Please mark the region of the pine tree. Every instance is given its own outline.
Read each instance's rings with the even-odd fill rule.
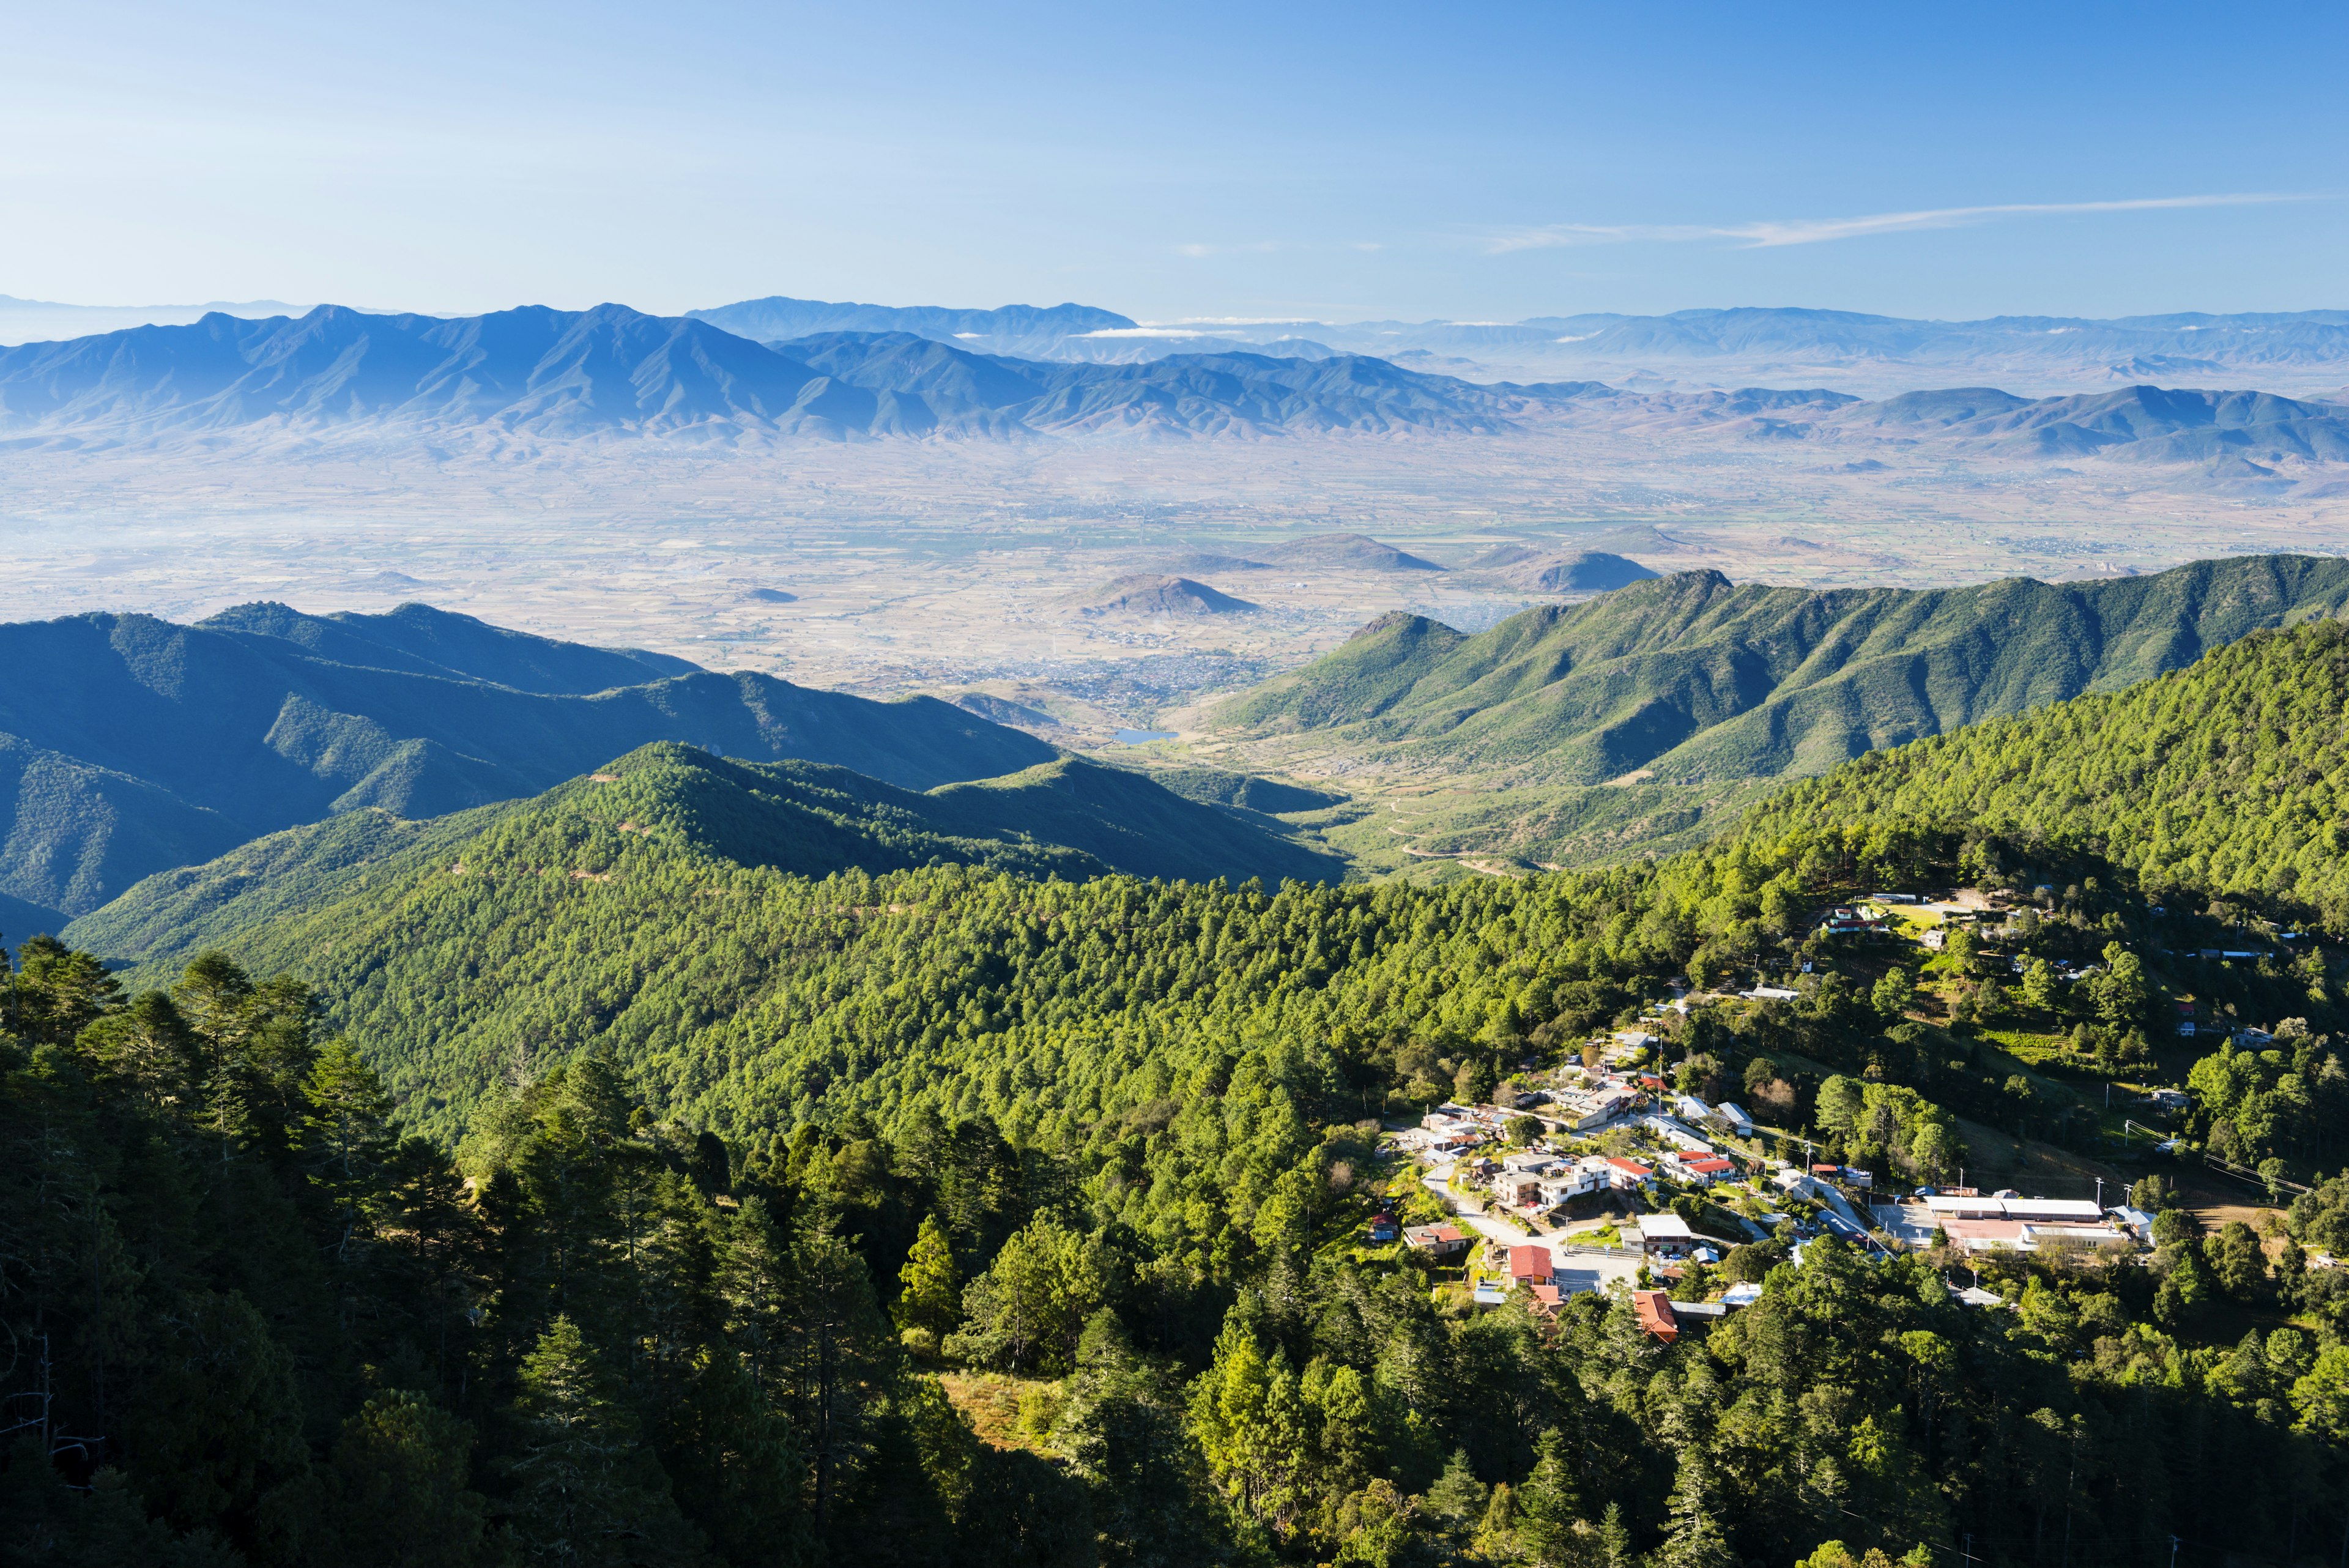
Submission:
[[[569,1316],[558,1316],[521,1366],[513,1413],[522,1431],[521,1453],[510,1462],[513,1533],[541,1561],[588,1568],[620,1568],[626,1563],[696,1562],[698,1556],[671,1499],[666,1477],[642,1448],[636,1421],[618,1401],[600,1357]]]
[[[392,1391],[377,1396],[344,1422],[333,1454],[335,1553],[337,1561],[359,1568],[463,1568],[478,1560],[482,1546],[484,1499],[466,1488],[471,1433],[465,1425],[414,1392]]]
[[[924,1332],[938,1339],[952,1332],[958,1321],[960,1296],[950,1240],[936,1213],[925,1217],[913,1248],[900,1273],[900,1293],[895,1318],[902,1328]]]
[[[1546,1429],[1536,1442],[1536,1463],[1515,1496],[1516,1537],[1530,1558],[1547,1568],[1564,1568],[1573,1554],[1573,1528],[1578,1510],[1571,1464],[1564,1435],[1557,1428]]]
[[[1447,1534],[1456,1540],[1465,1538],[1487,1514],[1488,1489],[1475,1478],[1465,1450],[1455,1448],[1442,1475],[1424,1495],[1423,1507]]]
[[[1634,1560],[1630,1532],[1619,1504],[1610,1501],[1604,1511],[1599,1532],[1600,1568],[1631,1568]]]
[[[1665,1538],[1655,1555],[1656,1568],[1728,1568],[1737,1561],[1720,1523],[1721,1503],[1711,1464],[1702,1447],[1692,1442],[1682,1447],[1674,1489],[1668,1503]]]
[[[861,1258],[842,1239],[823,1231],[807,1231],[798,1238],[792,1249],[788,1293],[778,1324],[789,1404],[812,1473],[812,1528],[826,1540],[841,1489],[870,1448],[878,1401],[888,1392],[886,1324],[874,1298],[870,1276]]]

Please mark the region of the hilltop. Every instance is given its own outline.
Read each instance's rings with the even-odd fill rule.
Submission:
[[[1561,594],[1606,592],[1657,577],[1660,574],[1628,557],[1602,551],[1572,551],[1526,544],[1504,544],[1482,553],[1457,568],[1461,573],[1487,575],[1527,591]]]
[[[1336,533],[1309,536],[1259,550],[1268,565],[1345,566],[1353,568],[1389,571],[1436,572],[1444,569],[1433,563],[1361,534]]]
[[[172,972],[195,951],[220,947],[261,971],[292,971],[336,998],[345,1020],[365,1024],[403,1089],[478,1094],[502,1023],[443,1039],[428,1022],[445,1012],[444,979],[460,949],[503,952],[508,965],[556,967],[622,945],[692,971],[716,951],[709,926],[759,920],[765,903],[840,873],[868,878],[934,866],[1072,882],[1120,874],[1174,881],[1337,881],[1344,864],[1256,826],[1268,818],[1187,800],[1137,773],[1066,758],[1009,776],[914,794],[840,768],[791,761],[753,765],[663,742],[646,747],[535,797],[418,823],[367,810],[269,836],[211,862],[153,876],[67,929],[68,939],[147,977]],[[515,1008],[492,1007],[493,1018],[523,1017],[534,1005],[518,993]]]
[[[1198,616],[1249,613],[1259,607],[1186,577],[1139,573],[1120,577],[1096,589],[1074,597],[1081,607],[1092,613]]]

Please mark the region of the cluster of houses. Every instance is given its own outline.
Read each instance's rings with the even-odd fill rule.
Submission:
[[[1497,1276],[1479,1288],[1478,1302],[1495,1305],[1518,1290],[1525,1292],[1534,1314],[1544,1318],[1555,1314],[1570,1292],[1560,1277],[1552,1250],[1538,1244],[1505,1245],[1491,1242],[1489,1262]],[[1635,1289],[1630,1294],[1642,1327],[1661,1341],[1671,1342],[1688,1324],[1718,1321],[1732,1308],[1749,1304],[1760,1296],[1759,1285],[1733,1285],[1721,1302],[1673,1301],[1664,1289]],[[1676,1261],[1709,1251],[1683,1222],[1670,1215],[1647,1217],[1642,1222],[1645,1251],[1655,1261]],[[1453,1227],[1429,1227],[1430,1231],[1447,1231],[1464,1251],[1466,1242]]]
[[[1440,1105],[1426,1114],[1421,1125],[1397,1135],[1398,1146],[1428,1166],[1452,1165],[1454,1189],[1488,1192],[1495,1207],[1526,1220],[1541,1220],[1584,1194],[1653,1192],[1661,1179],[1702,1189],[1744,1175],[1752,1158],[1715,1146],[1722,1132],[1751,1137],[1755,1125],[1733,1102],[1713,1106],[1692,1095],[1674,1095],[1663,1079],[1621,1064],[1612,1070],[1586,1075],[1515,1106]],[[1573,1155],[1541,1147],[1506,1150],[1509,1124],[1526,1116],[1537,1120],[1549,1137],[1578,1137],[1618,1129],[1639,1131],[1661,1152],[1654,1160],[1598,1154]],[[1640,1030],[1623,1030],[1609,1042],[1609,1054],[1619,1064],[1638,1061],[1659,1039]]]

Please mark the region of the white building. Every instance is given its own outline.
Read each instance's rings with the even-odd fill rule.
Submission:
[[[1671,1116],[1652,1114],[1640,1117],[1640,1126],[1665,1141],[1691,1153],[1711,1153],[1713,1148],[1709,1142],[1686,1125]]]

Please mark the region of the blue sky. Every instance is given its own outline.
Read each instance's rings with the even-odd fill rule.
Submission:
[[[1081,299],[1152,320],[1231,317],[1508,319],[1578,311],[1795,304],[1924,317],[2349,308],[2348,6],[1860,5],[150,5],[83,1],[14,11],[0,73],[0,293],[91,304],[266,297],[460,312],[529,301],[576,306],[609,297],[664,312],[766,294],[957,306]]]

